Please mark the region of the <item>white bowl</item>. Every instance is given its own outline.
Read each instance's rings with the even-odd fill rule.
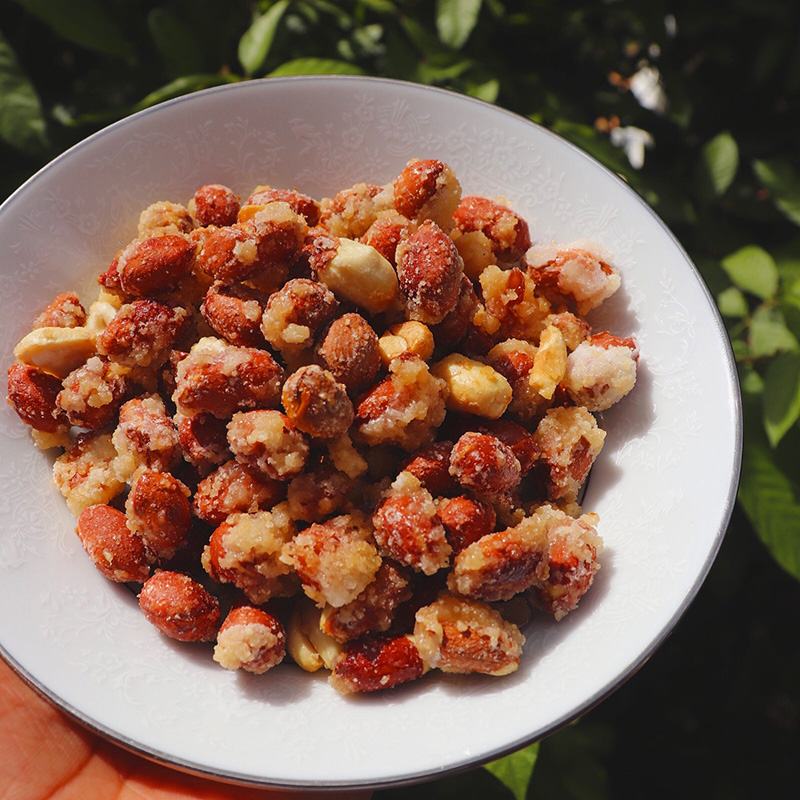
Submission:
[[[361,181],[381,183],[391,180],[411,157],[439,157],[453,167],[466,193],[505,195],[530,222],[535,243],[592,238],[615,254],[624,286],[593,318],[597,328],[636,337],[642,353],[635,392],[603,416],[609,436],[591,477],[583,508],[599,512],[606,547],[597,581],[578,609],[559,623],[538,617],[529,627],[520,671],[504,679],[437,674],[393,691],[348,699],[338,695],[323,679],[285,663],[261,678],[221,670],[206,647],[184,645],[165,639],[145,621],[131,592],[104,579],[90,563],[74,533],[74,521],[50,480],[51,457],[35,450],[23,425],[7,407],[1,415],[0,511],[5,519],[0,544],[0,644],[4,657],[47,697],[90,727],[134,751],[183,769],[232,781],[285,788],[383,786],[435,777],[501,756],[556,729],[599,702],[644,663],[686,610],[711,566],[731,514],[739,470],[741,427],[738,387],[729,344],[711,297],[683,250],[645,203],[618,178],[568,143],[521,117],[453,93],[410,84],[368,78],[312,77],[254,81],[201,92],[134,115],[87,139],[44,168],[0,207],[0,295],[3,299],[2,363],[11,364],[13,346],[28,330],[33,317],[57,292],[77,288],[91,301],[94,278],[134,235],[139,211],[159,198],[185,203],[203,182],[225,183],[244,195],[259,183],[296,188],[319,198]]]

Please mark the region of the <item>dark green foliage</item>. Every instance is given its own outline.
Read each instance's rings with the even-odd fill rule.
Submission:
[[[726,542],[700,597],[665,646],[630,683],[577,723],[493,767],[415,787],[377,792],[376,798],[524,797],[548,798],[663,797],[776,797],[797,789],[800,647],[797,619],[800,604],[800,254],[800,5],[782,0],[730,0],[726,4],[679,0],[342,0],[79,0],[8,0],[0,17],[0,199],[57,154],[95,130],[136,110],[207,86],[269,75],[336,73],[376,75],[434,84],[494,102],[552,128],[624,177],[664,219],[696,262],[720,308],[737,356],[746,409],[744,464],[738,505]],[[617,145],[627,134],[628,150]]]

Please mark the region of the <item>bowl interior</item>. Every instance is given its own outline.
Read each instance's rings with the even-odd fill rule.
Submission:
[[[158,199],[185,203],[203,182],[225,183],[244,196],[259,183],[300,190],[320,199],[360,181],[382,184],[392,179],[411,157],[443,159],[454,168],[465,193],[506,196],[529,221],[535,243],[592,238],[612,253],[624,279],[622,289],[590,318],[596,328],[636,338],[642,354],[637,389],[602,418],[609,435],[584,497],[584,509],[598,512],[606,548],[597,580],[578,610],[559,623],[537,618],[529,627],[521,669],[505,679],[438,675],[384,694],[344,699],[324,679],[284,664],[262,677],[227,673],[211,661],[209,649],[168,642],[144,621],[131,592],[105,581],[88,562],[74,533],[74,521],[50,481],[51,456],[36,451],[15,415],[6,407],[0,416],[0,508],[7,519],[0,545],[0,646],[6,658],[50,698],[98,731],[148,756],[206,775],[276,787],[389,785],[467,767],[542,736],[589,708],[639,667],[670,630],[696,593],[718,549],[731,511],[738,473],[741,429],[737,383],[726,336],[708,293],[687,257],[660,221],[623,182],[566,142],[512,113],[447,92],[398,82],[344,77],[259,80],[215,89],[165,104],[117,123],[72,149],[28,182],[0,210],[0,291],[6,302],[0,337],[3,363],[11,364],[13,346],[29,329],[33,317],[58,292],[76,288],[91,303],[95,277],[134,235],[140,209]]]

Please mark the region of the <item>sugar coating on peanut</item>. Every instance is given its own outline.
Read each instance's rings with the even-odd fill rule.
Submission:
[[[328,670],[330,685],[343,694],[388,690],[436,671],[504,676],[519,668],[524,637],[520,627],[544,614],[557,621],[577,610],[600,570],[603,547],[597,516],[580,508],[581,494],[606,437],[596,415],[623,400],[635,386],[640,353],[636,340],[593,325],[591,313],[618,290],[622,277],[611,256],[593,242],[538,242],[536,227],[504,198],[465,193],[452,167],[434,157],[400,164],[398,171],[313,197],[296,186],[203,184],[189,197],[157,200],[141,211],[136,232],[98,272],[98,295],[84,304],[76,292],[64,291],[31,313],[32,329],[16,346],[8,375],[8,401],[41,449],[54,449],[53,482],[75,516],[77,536],[101,576],[136,585],[143,616],[163,635],[184,642],[213,642],[213,659],[224,669],[263,675],[288,660],[305,671]]]

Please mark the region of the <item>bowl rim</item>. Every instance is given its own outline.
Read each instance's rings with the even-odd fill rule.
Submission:
[[[35,678],[0,645],[0,656],[28,686],[85,728],[130,752],[181,772],[239,786],[291,790],[312,790],[375,789],[412,785],[464,772],[505,756],[549,736],[593,709],[635,675],[667,639],[695,599],[719,552],[735,506],[742,465],[743,441],[743,414],[741,390],[732,347],[722,317],[709,289],[684,247],[654,209],[619,175],[575,144],[541,124],[522,115],[486,101],[448,89],[405,80],[364,75],[301,75],[251,79],[212,87],[167,100],[114,121],[72,145],[32,174],[0,204],[0,216],[63,161],[77,152],[134,121],[213,94],[259,90],[254,87],[299,84],[319,84],[390,85],[402,90],[457,98],[466,103],[479,105],[533,127],[601,170],[614,181],[653,218],[685,260],[708,305],[721,338],[721,345],[726,355],[725,368],[734,416],[735,440],[733,450],[733,465],[724,506],[720,509],[718,526],[702,567],[680,603],[658,634],[622,672],[575,708],[540,729],[492,751],[436,771],[414,771],[379,780],[333,780],[324,782],[289,780],[257,780],[250,776],[219,771],[191,761],[174,757],[132,740],[94,720],[64,700]]]

